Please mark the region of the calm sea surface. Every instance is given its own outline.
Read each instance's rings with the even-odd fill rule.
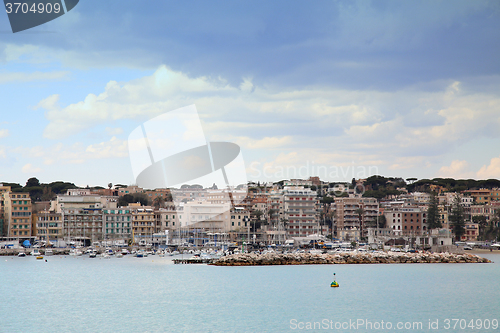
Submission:
[[[500,332],[500,328],[493,329],[495,321],[500,321],[500,254],[488,254],[481,255],[493,260],[493,264],[417,264],[369,265],[331,265],[244,267],[216,267],[204,265],[174,265],[170,259],[151,256],[144,258],[129,257],[105,259],[82,257],[58,256],[46,257],[47,262],[33,258],[0,257],[0,332],[288,332],[292,331],[381,332],[480,332],[487,331]],[[330,288],[334,272],[341,288]]]

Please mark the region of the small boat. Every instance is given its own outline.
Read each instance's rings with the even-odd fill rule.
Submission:
[[[41,256],[41,254],[39,250],[38,249],[34,249],[31,253],[32,256]]]
[[[97,253],[94,251],[89,253],[89,258],[96,258],[97,257]]]
[[[45,255],[48,256],[52,256],[53,254],[53,250],[49,248],[45,250]]]
[[[26,257],[26,253],[24,252],[19,252],[17,256],[20,257]]]
[[[82,251],[75,249],[71,249],[69,255],[72,256],[81,256],[83,254]]]
[[[37,256],[36,259],[38,260],[42,260],[43,258],[43,256],[39,255],[41,256]]]

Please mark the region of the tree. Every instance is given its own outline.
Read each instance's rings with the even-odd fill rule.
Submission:
[[[386,223],[387,223],[385,215],[382,214],[377,217],[378,223],[378,227],[380,228],[384,228],[386,227]]]
[[[460,241],[462,236],[465,232],[465,225],[464,210],[461,204],[461,200],[458,194],[454,198],[452,205],[451,213],[449,217],[450,222],[452,226],[455,237],[455,241]]]
[[[113,183],[109,183],[108,186],[109,189],[111,189],[113,185],[111,184]]]
[[[165,201],[163,197],[161,196],[157,196],[153,201],[153,206],[157,209],[158,209],[163,206],[163,204]]]
[[[25,187],[33,187],[40,186],[40,182],[39,181],[36,177],[31,177],[33,178],[29,178],[26,183]]]
[[[363,220],[364,210],[362,206],[361,206],[355,211],[358,216],[359,221],[360,225],[360,237],[363,237],[364,235]]]
[[[430,202],[429,206],[427,210],[427,219],[428,229],[430,230],[440,228],[442,227],[442,225],[440,217],[438,203],[438,199],[435,193],[431,194]]]
[[[50,201],[54,199],[55,199],[56,195],[52,190],[50,187],[44,186],[43,189],[43,193],[41,197],[41,201]]]

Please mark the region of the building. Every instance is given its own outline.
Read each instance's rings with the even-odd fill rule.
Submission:
[[[121,196],[128,194],[142,193],[144,189],[138,186],[132,185],[133,186],[122,187],[118,188],[118,195]]]
[[[90,189],[69,189],[65,195],[58,195],[56,199],[54,210],[62,214],[63,224],[63,230],[64,238],[69,241],[80,241],[86,245],[91,243],[89,242],[99,241],[104,239],[103,230],[103,220],[102,209],[104,205],[102,204],[103,197],[91,194]]]
[[[132,224],[132,229],[134,240],[135,241],[142,236],[152,237],[156,230],[154,209],[150,206],[142,206],[137,203],[131,203],[128,207],[131,214]]]
[[[335,227],[337,231],[337,237],[343,238],[343,235],[349,235],[351,240],[361,240],[361,237],[367,236],[365,233],[366,228],[370,225],[374,225],[377,221],[379,206],[377,199],[364,197],[336,197],[335,200],[334,205]],[[346,230],[358,231],[351,235]]]
[[[47,241],[56,241],[63,240],[64,236],[63,229],[63,218],[62,214],[54,211],[47,207],[47,209],[39,211],[33,214],[34,220],[34,234],[38,239]]]
[[[6,236],[7,234],[8,223],[7,223],[5,215],[4,217],[5,212],[5,208],[4,210],[5,204],[4,197],[5,193],[9,193],[11,191],[11,187],[9,186],[5,186],[2,184],[0,184],[0,237]]]
[[[4,212],[4,224],[6,224],[6,229],[5,236],[9,237],[30,238],[32,237],[32,209],[31,200],[29,193],[21,192],[3,192]]]
[[[318,206],[317,192],[308,188],[300,187],[284,187],[282,194],[283,219],[286,224],[285,227],[287,237],[305,237],[312,234],[319,234],[320,232]]]
[[[119,207],[117,208],[105,208],[102,210],[103,214],[103,238],[107,240],[126,239],[130,239],[132,236],[132,214],[129,207]]]
[[[462,192],[463,194],[468,195],[473,198],[474,202],[474,204],[489,204],[492,202],[500,202],[500,189],[496,188],[491,190],[490,189],[468,190]]]
[[[461,237],[461,241],[477,241],[477,239],[479,235],[479,224],[470,222],[469,222],[465,224],[465,229],[464,233]]]
[[[407,236],[414,236],[419,235],[419,236],[427,234],[428,228],[426,217],[426,210],[418,207],[404,207],[400,209],[401,215],[402,229],[402,235]]]

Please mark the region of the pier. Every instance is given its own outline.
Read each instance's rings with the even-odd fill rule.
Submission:
[[[211,264],[214,260],[215,259],[209,258],[188,258],[186,259],[173,259],[174,264]]]

